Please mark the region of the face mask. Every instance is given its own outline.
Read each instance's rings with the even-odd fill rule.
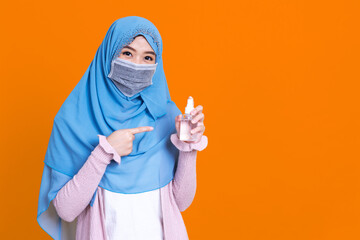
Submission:
[[[111,66],[111,70],[108,76],[115,84],[120,91],[126,96],[130,97],[136,94],[152,84],[152,78],[155,72],[158,63],[154,64],[138,64],[118,58],[117,58],[112,61]]]

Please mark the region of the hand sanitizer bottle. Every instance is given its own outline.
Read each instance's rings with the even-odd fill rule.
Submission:
[[[182,115],[180,122],[180,134],[179,139],[183,141],[187,141],[191,142],[196,140],[195,137],[195,135],[192,135],[190,131],[198,125],[191,122],[192,118],[192,116],[190,113],[194,108],[194,101],[192,97],[190,96],[187,101],[187,105],[185,109],[185,114]]]

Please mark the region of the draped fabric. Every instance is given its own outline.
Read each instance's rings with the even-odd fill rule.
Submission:
[[[44,167],[39,196],[37,219],[41,227],[55,239],[61,239],[61,220],[56,213],[49,209],[50,203],[55,197],[57,193],[80,169],[99,142],[98,134],[107,136],[116,130],[146,126],[154,127],[153,131],[136,134],[133,143],[133,150],[129,155],[121,157],[121,165],[113,161],[108,165],[99,186],[108,190],[121,193],[137,193],[149,191],[160,188],[168,184],[174,178],[179,150],[170,142],[170,135],[176,132],[175,125],[175,117],[181,113],[175,103],[171,100],[162,63],[162,41],[159,31],[149,20],[136,16],[131,16],[118,19],[109,28],[92,61],[83,76],[61,106],[54,119],[53,126],[45,156]],[[137,35],[144,36],[156,54],[157,68],[152,80],[153,84],[131,97],[125,96],[116,86],[112,80],[107,77],[110,71],[112,60],[118,56],[123,46],[130,44]],[[92,205],[96,194],[96,190],[90,204]]]

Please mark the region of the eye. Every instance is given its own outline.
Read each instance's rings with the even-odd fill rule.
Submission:
[[[132,54],[130,52],[126,51],[122,53],[123,55],[130,56]]]
[[[145,59],[151,61],[153,60],[153,58],[149,56],[146,56]]]

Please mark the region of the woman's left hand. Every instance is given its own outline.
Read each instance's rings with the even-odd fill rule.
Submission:
[[[203,106],[199,105],[197,107],[193,109],[190,113],[192,116],[192,123],[196,125],[191,131],[191,134],[196,134],[196,138],[194,142],[185,141],[183,142],[190,143],[196,143],[200,142],[202,136],[205,130],[204,121],[204,113],[202,113],[203,109]],[[181,114],[175,118],[175,124],[177,132],[177,136],[179,137],[180,133],[180,126]]]

